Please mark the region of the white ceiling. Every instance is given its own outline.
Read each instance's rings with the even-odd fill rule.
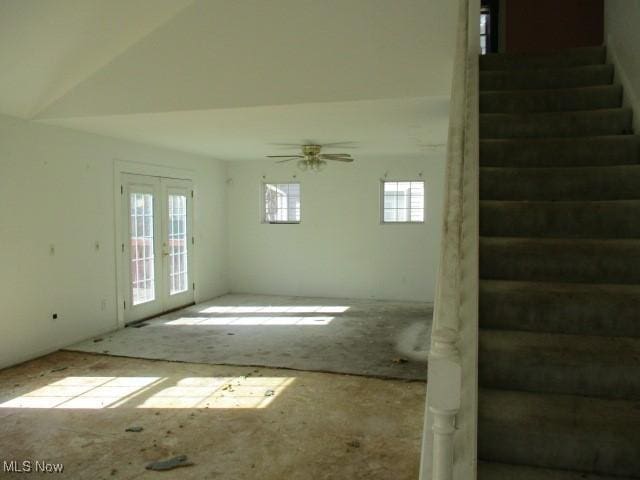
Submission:
[[[164,23],[194,1],[192,0],[0,0],[0,112],[14,116],[29,118],[103,67],[160,25]]]
[[[325,151],[350,153],[359,158],[378,156],[392,157],[396,156],[409,157],[431,152],[436,148],[441,148],[446,138],[448,97],[423,97],[417,98],[268,106],[150,114],[106,116],[60,119],[48,121],[58,125],[211,156],[230,161],[259,159],[268,154],[299,153],[299,148],[283,146],[278,144],[325,143],[347,143]]]
[[[446,141],[447,110],[454,42],[455,1],[445,0],[0,0],[0,112],[43,122],[207,155],[226,160],[249,160],[282,149],[273,143],[326,142],[351,142],[354,155],[424,155],[428,145],[440,145]]]

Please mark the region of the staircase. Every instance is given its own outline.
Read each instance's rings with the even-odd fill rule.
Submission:
[[[640,138],[631,133],[632,111],[621,107],[622,88],[613,84],[613,67],[605,63],[606,49],[597,47],[540,55],[491,54],[480,58],[480,309],[478,447],[480,480],[559,480],[640,478]]]

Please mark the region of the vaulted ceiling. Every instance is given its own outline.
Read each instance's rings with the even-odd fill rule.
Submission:
[[[447,0],[4,0],[0,1],[0,113],[203,154],[227,160],[254,159],[272,151],[276,143],[351,141],[361,155],[419,155],[445,141],[447,112],[454,43],[455,2]]]

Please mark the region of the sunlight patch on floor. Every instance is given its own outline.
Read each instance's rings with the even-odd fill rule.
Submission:
[[[330,324],[335,317],[323,316],[306,317],[284,316],[272,316],[268,317],[256,316],[239,316],[235,317],[184,317],[164,322],[163,325],[213,325],[222,326],[226,325],[243,326],[269,325],[276,326],[289,326],[293,325],[306,326],[321,326]]]
[[[239,313],[243,314],[256,313],[343,313],[349,310],[350,306],[211,306],[199,311],[199,313],[206,314],[222,314]]]
[[[285,377],[245,377],[223,378],[207,378],[196,377],[182,379],[178,384],[173,387],[167,388],[153,395],[137,408],[208,408],[212,409],[235,408],[265,408],[288,386],[293,382],[295,378]]]
[[[265,408],[294,381],[295,377],[253,377],[249,376],[233,377],[81,377],[73,376],[62,379],[23,395],[1,403],[0,408],[67,409],[96,409],[125,407],[146,408]]]
[[[122,399],[159,380],[161,377],[69,377],[60,380],[21,396],[0,404],[0,408],[63,408],[96,409],[105,408]]]

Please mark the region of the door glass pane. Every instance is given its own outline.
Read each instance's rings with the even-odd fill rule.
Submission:
[[[187,196],[178,194],[170,194],[168,198],[168,202],[169,222],[168,227],[169,275],[170,293],[171,295],[183,292],[188,290],[187,253],[187,214],[186,210],[187,202]]]
[[[148,193],[130,193],[130,222],[131,268],[132,301],[133,306],[155,300],[154,266],[154,230],[153,207],[153,195]]]

